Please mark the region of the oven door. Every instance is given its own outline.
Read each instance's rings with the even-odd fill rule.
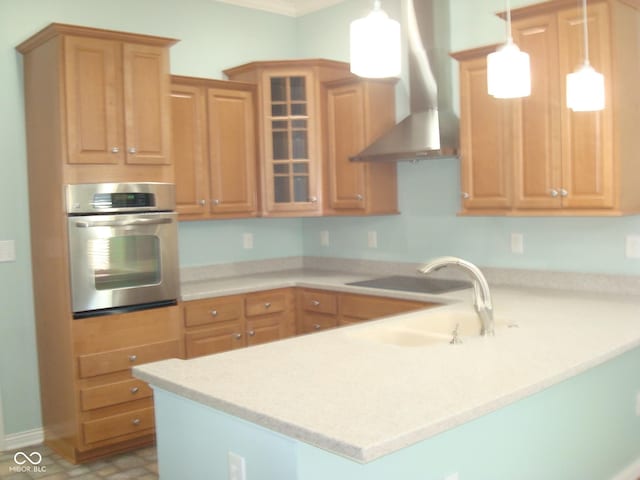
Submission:
[[[72,302],[74,318],[110,313],[110,309],[122,310],[157,306],[177,300],[179,290],[179,279],[177,251],[177,214],[165,212],[131,214],[74,216],[68,218],[69,248]]]

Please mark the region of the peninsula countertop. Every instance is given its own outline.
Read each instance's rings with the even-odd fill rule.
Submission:
[[[640,300],[637,296],[526,288],[492,287],[496,319],[500,324],[494,337],[466,336],[462,345],[439,344],[409,347],[370,341],[357,333],[374,327],[412,322],[427,322],[444,312],[465,314],[472,310],[470,289],[442,295],[427,295],[343,286],[344,282],[362,279],[361,275],[283,272],[273,275],[255,276],[253,281],[218,280],[194,283],[182,290],[184,300],[239,293],[257,289],[299,286],[381,294],[440,302],[443,306],[219,354],[187,360],[173,359],[134,367],[134,375],[158,387],[358,462],[368,462],[450,429],[537,392],[617,356],[640,345]],[[517,328],[508,328],[505,324],[517,324]]]

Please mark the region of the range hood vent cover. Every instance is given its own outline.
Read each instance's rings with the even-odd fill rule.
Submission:
[[[459,140],[459,118],[453,113],[451,89],[451,72],[449,54],[449,2],[434,0],[407,0],[405,24],[408,36],[409,54],[409,89],[411,114],[358,154],[349,158],[353,161],[409,161],[457,156]]]

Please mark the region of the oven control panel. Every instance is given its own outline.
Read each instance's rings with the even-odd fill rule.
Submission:
[[[115,213],[161,211],[175,211],[175,184],[151,182],[126,183],[118,183],[75,184],[66,186],[66,199],[67,213],[73,215],[99,213]]]

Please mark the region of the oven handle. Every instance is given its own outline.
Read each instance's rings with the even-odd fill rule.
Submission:
[[[154,218],[150,219],[140,218],[141,219],[127,220],[103,221],[79,221],[75,222],[75,226],[79,228],[102,227],[117,227],[136,226],[151,225],[168,224],[174,222],[173,218]]]

